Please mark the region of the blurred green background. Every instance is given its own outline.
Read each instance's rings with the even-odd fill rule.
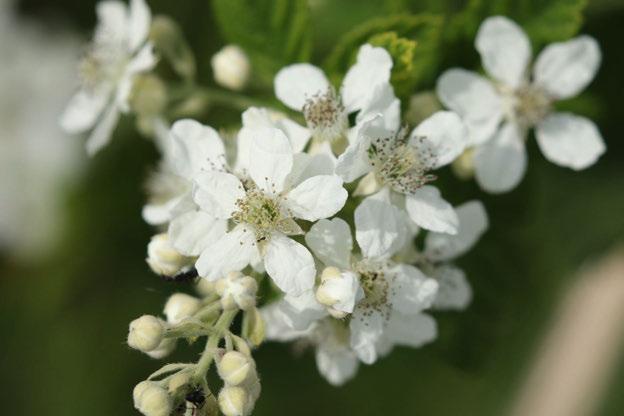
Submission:
[[[318,374],[311,351],[296,355],[288,345],[266,343],[256,354],[263,390],[254,415],[502,415],[514,396],[556,306],[577,269],[624,240],[624,105],[624,49],[621,44],[624,19],[624,1],[590,1],[581,31],[597,38],[604,54],[602,69],[584,96],[568,105],[598,122],[609,149],[595,166],[578,174],[546,162],[532,140],[528,174],[517,190],[502,196],[487,196],[471,182],[461,182],[445,172],[439,181],[453,204],[476,198],[484,200],[492,226],[476,248],[457,263],[465,269],[476,293],[472,305],[463,313],[437,313],[441,337],[434,343],[420,350],[400,349],[372,366],[362,366],[354,381],[338,389],[328,385]],[[133,120],[123,120],[110,146],[89,162],[88,170],[79,184],[68,190],[65,213],[69,225],[59,246],[37,263],[16,262],[8,253],[0,254],[0,393],[1,415],[133,415],[131,389],[160,364],[130,349],[124,344],[129,321],[144,313],[159,314],[169,292],[189,289],[161,281],[149,271],[144,261],[147,242],[154,231],[140,219],[145,176],[156,164],[159,156],[151,143],[134,132]],[[447,17],[467,5],[462,1],[314,1],[306,20],[311,35],[300,47],[311,47],[313,63],[325,63],[338,38],[373,17],[410,12],[438,13]],[[211,85],[210,56],[236,35],[223,28],[221,9],[206,1],[151,1],[153,13],[169,15],[179,23],[197,57],[199,80]],[[94,2],[81,0],[21,0],[20,12],[47,25],[59,24],[83,34],[86,40],[94,26]],[[479,58],[471,43],[477,23],[460,25],[462,34],[443,33],[454,40],[441,56],[437,71],[452,65],[476,67]],[[598,415],[613,416],[624,414],[624,353]],[[536,1],[492,2],[482,14],[511,9],[510,17],[520,20]],[[240,116],[231,110],[215,107],[201,120],[218,128],[232,126]],[[266,98],[271,94],[266,79],[276,60],[259,76],[252,93]],[[172,356],[175,361],[194,360],[200,350],[183,346]],[[418,90],[432,88],[434,76],[417,80]],[[246,2],[260,8],[271,1]]]

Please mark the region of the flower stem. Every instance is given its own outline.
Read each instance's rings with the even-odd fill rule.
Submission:
[[[196,365],[194,377],[198,379],[202,379],[204,378],[212,363],[217,348],[221,340],[239,311],[236,309],[232,310],[224,310],[214,326],[215,332],[208,339],[204,351],[200,359]]]

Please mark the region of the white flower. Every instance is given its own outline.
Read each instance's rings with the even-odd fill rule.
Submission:
[[[384,117],[381,121],[390,129],[398,128],[400,105],[389,82],[392,65],[392,59],[385,49],[365,44],[360,48],[355,65],[348,70],[338,94],[333,88],[322,70],[312,65],[305,63],[291,65],[280,70],[275,77],[274,85],[277,98],[290,108],[303,113],[308,129],[308,135],[313,137],[315,146],[325,143],[331,143],[336,153],[341,153],[346,143],[346,139],[350,140],[356,136],[359,124],[371,114],[383,113]],[[355,126],[349,129],[348,114],[358,112]]]
[[[338,159],[336,171],[346,182],[351,182],[364,175],[355,193],[362,194],[372,194],[381,190],[392,190],[394,195],[383,197],[405,209],[411,220],[421,227],[429,230],[454,234],[457,230],[457,217],[451,205],[442,198],[437,188],[426,184],[436,178],[430,172],[451,162],[462,153],[466,144],[466,129],[456,113],[440,111],[425,120],[413,130],[408,137],[406,130],[392,131],[380,127],[375,122],[376,117],[371,117],[362,123],[358,136]]]
[[[216,292],[221,298],[221,304],[224,309],[233,309],[237,307],[243,310],[247,310],[255,306],[256,302],[257,282],[250,276],[246,276],[239,272],[230,272],[224,277],[215,282],[215,288]]]
[[[150,26],[151,13],[144,0],[131,0],[129,8],[125,3],[115,0],[105,0],[97,5],[98,24],[96,28],[93,42],[88,53],[80,64],[81,84],[79,90],[70,101],[61,119],[61,125],[68,133],[80,133],[93,129],[86,145],[89,154],[94,154],[109,142],[113,130],[119,118],[120,112],[129,112],[128,100],[135,75],[152,69],[156,62],[151,43],[146,43]]]
[[[428,278],[414,266],[394,262],[391,258],[403,245],[405,241],[403,233],[393,231],[393,224],[382,240],[370,238],[371,225],[378,224],[376,200],[368,198],[355,211],[356,239],[361,250],[361,257],[351,254],[353,244],[348,224],[343,219],[321,220],[312,226],[306,237],[307,244],[321,262],[326,265],[349,271],[358,276],[359,284],[363,291],[363,297],[359,297],[350,319],[350,345],[360,360],[369,364],[374,362],[380,354],[384,354],[395,344],[419,346],[435,337],[435,323],[423,325],[423,331],[403,333],[402,329],[413,331],[412,318],[417,322],[424,320],[433,322],[429,317],[424,318],[421,312],[430,306],[435,297],[438,284],[432,279]],[[386,213],[387,217],[401,216],[397,213]],[[396,207],[389,205],[385,209],[399,211]],[[384,241],[383,247],[379,245],[379,241]]]
[[[456,235],[430,232],[426,235],[422,252],[417,251],[412,243],[418,231],[413,232],[408,240],[409,242],[397,256],[403,262],[415,264],[427,275],[433,278],[438,282],[439,286],[433,307],[437,309],[464,309],[470,303],[472,296],[472,291],[464,272],[459,268],[452,264],[453,260],[467,252],[478,240],[488,227],[488,218],[482,203],[478,201],[469,201],[455,208],[459,218],[459,229]]]
[[[219,219],[200,210],[192,198],[192,181],[195,176],[204,171],[211,170],[221,171],[227,168],[225,160],[225,149],[222,141],[216,130],[189,119],[184,119],[174,123],[170,130],[165,160],[170,172],[161,174],[168,179],[164,182],[171,185],[171,192],[166,192],[158,199],[144,207],[143,216],[149,223],[158,224],[169,222],[168,231],[169,240],[175,249],[186,256],[197,256],[206,247],[224,235],[227,228],[227,221]]]
[[[239,47],[235,45],[227,45],[214,55],[211,60],[211,64],[215,80],[218,84],[233,90],[241,90],[246,84],[249,78],[250,72],[250,63],[248,58],[244,51]]]
[[[295,160],[290,142],[281,130],[272,128],[258,128],[250,144],[249,177],[243,181],[231,173],[216,171],[204,171],[196,176],[193,197],[198,206],[207,214],[223,220],[231,219],[236,225],[233,229],[204,250],[195,265],[200,275],[214,281],[232,271],[241,270],[256,259],[261,259],[268,274],[282,291],[293,294],[300,294],[314,286],[315,268],[312,256],[305,247],[287,236],[303,233],[294,218],[312,221],[331,216],[340,210],[346,201],[347,193],[342,186],[342,180],[335,175],[318,175],[307,177],[294,167]]]
[[[470,144],[477,147],[474,158],[476,179],[482,188],[490,192],[505,192],[515,187],[523,177],[527,162],[525,143],[529,128],[535,127],[535,137],[544,156],[553,163],[576,170],[580,170],[591,166],[605,150],[604,142],[595,124],[589,119],[571,114],[552,111],[555,101],[570,98],[580,93],[593,79],[600,65],[601,55],[597,42],[589,36],[580,36],[571,40],[549,45],[537,56],[530,76],[531,48],[529,39],[519,26],[505,17],[497,16],[485,20],[479,29],[475,45],[481,56],[484,68],[493,80],[489,80],[475,73],[456,68],[447,71],[438,79],[437,91],[442,103],[462,116],[470,132]]]

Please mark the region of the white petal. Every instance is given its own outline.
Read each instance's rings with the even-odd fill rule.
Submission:
[[[356,63],[348,71],[343,81],[341,93],[343,102],[347,112],[353,112],[362,109],[367,105],[371,92],[380,84],[389,82],[392,65],[392,59],[387,51],[383,48],[365,44],[360,47],[358,54]]]
[[[208,246],[223,237],[227,230],[227,221],[223,220],[217,219],[201,211],[190,211],[173,219],[169,225],[168,230],[169,237],[175,249],[187,256],[197,256]]]
[[[514,22],[507,18],[500,16],[495,16],[485,20],[480,27],[475,40],[475,47],[480,53],[485,70],[493,77],[504,84],[513,88],[517,87],[524,81],[528,64],[531,58],[531,45],[526,33]]]
[[[293,163],[293,158],[292,149],[289,140],[281,130],[273,128],[258,128],[253,133],[253,138],[250,144],[250,150],[249,173],[257,186],[267,192],[276,194],[282,191],[287,177],[291,171]]]
[[[93,155],[107,144],[108,144],[112,136],[112,133],[116,126],[120,116],[119,110],[115,105],[111,105],[105,112],[102,118],[97,124],[87,140],[86,145],[87,153],[91,156]]]
[[[568,113],[556,113],[549,116],[536,126],[536,136],[539,147],[546,158],[555,164],[577,170],[581,170],[593,165],[606,150],[606,146],[596,125],[589,119]]]
[[[457,207],[456,212],[459,219],[459,228],[456,235],[452,235],[441,233],[428,233],[425,239],[425,254],[427,258],[435,262],[449,260],[451,260],[467,252],[479,239],[488,227],[488,218],[485,209],[480,201],[469,201]]]
[[[172,211],[180,202],[185,195],[179,195],[181,196],[174,197],[162,203],[153,203],[144,205],[142,212],[142,217],[144,221],[151,225],[160,225],[165,224],[171,220],[172,214],[171,216]]]
[[[189,180],[191,180],[202,171],[209,170],[222,170],[225,164],[225,151],[223,143],[217,132],[212,128],[201,124],[191,119],[184,119],[175,122],[172,127],[170,133],[171,159],[175,173]]]
[[[305,238],[306,243],[319,260],[327,266],[333,266],[349,270],[351,254],[353,247],[353,242],[349,225],[343,220],[339,218],[335,218],[331,220],[323,219],[314,224],[306,235]]]
[[[566,42],[554,43],[546,47],[537,58],[534,69],[534,82],[546,90],[553,98],[562,99],[573,97],[582,91],[593,79],[601,63],[601,53],[598,43],[590,36],[580,36]]]
[[[360,124],[374,115],[378,114],[382,114],[381,121],[384,128],[390,131],[397,131],[400,127],[400,100],[395,96],[393,88],[390,83],[381,83],[375,87],[366,104],[357,114],[356,119],[356,124]]]
[[[458,114],[462,119],[468,129],[470,144],[479,144],[491,137],[503,116],[503,104],[493,85],[488,80],[473,72],[455,68],[445,71],[437,81],[437,94],[444,105]]]
[[[411,220],[415,222],[420,227],[432,231],[453,234],[457,233],[459,220],[455,211],[451,205],[441,197],[439,190],[435,186],[427,185],[418,189],[410,195],[406,195],[405,206],[407,212]]]
[[[343,187],[341,178],[335,175],[319,175],[310,178],[301,183],[287,194],[286,201],[287,206],[292,212],[294,217],[303,219],[309,221],[314,221],[332,216],[338,212],[344,205],[348,195],[347,191]]]
[[[72,97],[60,119],[60,126],[67,132],[73,134],[85,132],[93,127],[104,109],[110,98],[109,94],[94,94],[81,90]]]
[[[472,290],[467,280],[464,272],[456,267],[443,265],[437,268],[433,274],[439,283],[439,289],[434,304],[435,309],[448,310],[462,310],[466,308],[472,299]]]
[[[377,358],[376,344],[383,335],[384,327],[384,318],[379,310],[370,308],[365,310],[361,307],[356,307],[351,319],[350,324],[351,335],[350,342],[351,347],[361,361],[367,364],[371,364],[375,362]]]
[[[293,167],[287,181],[288,183],[287,187],[294,187],[306,180],[315,176],[322,175],[333,175],[335,170],[336,160],[327,142],[323,142],[323,147],[321,152],[311,155],[307,153],[296,153],[293,158]]]
[[[127,42],[129,34],[129,13],[127,5],[124,2],[116,0],[108,0],[97,3],[96,10],[98,21],[95,33],[95,43],[103,41],[107,42],[112,40],[118,42]]]
[[[438,289],[438,283],[433,279],[426,277],[420,270],[413,266],[404,264],[399,264],[388,271],[395,277],[392,282],[391,301],[393,309],[408,314],[415,314],[430,307],[436,296]]]
[[[491,193],[500,193],[508,191],[516,187],[523,177],[526,169],[527,162],[527,158],[525,145],[517,126],[511,123],[506,123],[500,129],[493,138],[481,146],[477,148],[474,158],[476,180],[483,189]]]
[[[401,248],[405,241],[407,230],[407,226],[404,215],[397,207],[386,201],[380,200],[374,197],[366,197],[355,210],[354,215],[356,234],[356,239],[364,257],[369,258],[386,258],[391,256]]]
[[[129,38],[131,50],[135,50],[146,41],[150,29],[151,19],[151,12],[145,1],[146,0],[131,0],[130,4],[129,21],[130,26],[129,29]]]
[[[199,275],[211,281],[214,281],[225,276],[228,272],[242,270],[250,263],[251,259],[258,255],[258,251],[254,232],[243,225],[239,225],[212,244],[207,247],[200,255],[195,265]]]
[[[133,75],[153,69],[157,62],[157,58],[154,51],[154,47],[151,43],[147,43],[142,47],[132,59],[129,63],[127,69],[126,67],[126,72]]]
[[[420,347],[434,340],[437,336],[437,325],[434,319],[430,316],[426,314],[419,314],[413,316],[395,312],[390,319],[386,329],[384,336],[388,338],[392,344],[406,346],[416,348]]]
[[[435,167],[438,168],[447,165],[457,158],[464,150],[467,143],[468,133],[464,125],[459,117],[456,113],[445,111],[441,111],[434,114],[425,120],[413,130],[410,139],[412,144],[422,149],[422,151],[431,152],[435,158]],[[423,138],[421,141],[417,138]]]
[[[325,307],[319,303],[316,299],[314,290],[308,290],[299,296],[287,295],[279,302],[279,308],[282,313],[287,324],[291,328],[298,331],[307,330],[314,326],[317,321],[327,315]]]
[[[280,233],[274,233],[270,238],[266,248],[265,261],[265,267],[268,274],[280,289],[286,293],[294,296],[299,295],[312,288],[314,285],[316,271],[313,258],[310,252],[304,246]]]
[[[268,340],[272,340],[285,342],[309,335],[309,329],[301,330],[296,330],[290,325],[288,316],[284,314],[282,308],[281,308],[283,301],[277,301],[261,308],[260,311],[262,318],[265,324],[265,338]]]
[[[274,81],[275,94],[279,100],[291,109],[301,111],[307,99],[319,93],[325,93],[330,85],[323,71],[317,67],[309,64],[302,63],[288,66],[280,70],[277,74]]]
[[[350,135],[354,136],[344,153],[339,156],[336,166],[336,174],[342,177],[345,182],[349,183],[371,171],[372,169],[368,155],[368,150],[370,143],[372,137],[384,137],[389,136],[393,133],[384,128],[381,114],[371,114],[359,123],[350,131]]]
[[[201,208],[205,212],[217,218],[226,219],[230,218],[233,212],[237,210],[236,201],[246,196],[242,184],[236,176],[226,173],[218,171],[205,171],[198,174],[194,179],[193,199]]]
[[[242,114],[243,127],[253,129],[260,127],[273,127],[278,128],[285,133],[289,140],[294,153],[302,152],[304,148],[309,140],[311,133],[308,129],[291,120],[281,113],[271,111],[265,108],[251,107]]]
[[[328,346],[322,342],[317,348],[316,353],[316,361],[317,367],[321,375],[331,384],[338,387],[354,377],[357,371],[359,364],[355,355],[347,348],[338,348],[332,345]]]

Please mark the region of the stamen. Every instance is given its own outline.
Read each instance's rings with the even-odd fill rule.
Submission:
[[[323,93],[320,92],[308,98],[305,103],[303,109],[304,117],[309,128],[313,131],[313,135],[316,140],[332,142],[337,140],[344,136],[348,126],[348,118],[340,98],[331,86]]]
[[[373,139],[368,150],[368,156],[378,181],[390,186],[394,191],[405,194],[411,194],[427,183],[437,179],[434,175],[428,174],[435,164],[435,155],[423,145],[419,146],[409,143],[405,127],[393,136]],[[416,139],[422,143],[425,138],[421,137]]]
[[[301,230],[295,228],[289,215],[285,215],[280,204],[278,197],[266,195],[263,191],[248,182],[244,187],[246,191],[246,196],[236,202],[237,207],[237,211],[233,213],[232,218],[236,223],[243,223],[251,225],[255,231],[257,243],[263,241],[270,237],[273,231],[281,231],[287,234],[296,233]]]
[[[385,262],[374,262],[366,259],[354,264],[353,270],[357,272],[360,278],[360,284],[364,292],[364,299],[357,305],[365,310],[364,315],[369,316],[374,311],[381,313],[387,320],[392,309],[390,300],[392,295],[391,290],[392,275],[388,273],[389,267]]]

